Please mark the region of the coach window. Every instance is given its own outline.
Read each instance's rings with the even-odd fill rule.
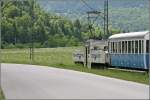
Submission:
[[[113,42],[113,53],[115,53],[115,42]]]
[[[127,41],[125,41],[125,53],[127,53]]]
[[[112,51],[112,42],[110,42],[110,49],[109,50],[111,54]]]
[[[116,42],[116,53],[118,53],[118,42]]]
[[[117,44],[118,48],[117,52],[120,53],[120,42],[118,42],[118,46]]]
[[[124,41],[122,41],[122,53],[124,53]]]
[[[128,41],[128,53],[131,53],[131,41]]]
[[[117,42],[117,53],[119,53],[119,42]]]
[[[149,40],[146,40],[146,53],[149,53]]]
[[[117,42],[114,42],[114,53],[116,53],[117,47]]]
[[[114,53],[114,42],[112,42],[112,53]]]
[[[113,53],[115,53],[115,42],[113,42]]]
[[[110,48],[111,50],[110,44],[112,43],[108,42],[108,51],[110,54]]]
[[[116,42],[116,53],[118,53],[118,42]]]
[[[120,55],[122,52],[122,42],[120,40],[119,44],[120,42]]]
[[[113,42],[111,42],[111,53],[113,53]]]
[[[142,44],[141,46],[141,40],[139,40],[139,53],[141,53],[141,48]]]
[[[124,41],[124,53],[126,53],[126,41]]]
[[[118,51],[116,52],[120,53],[120,42],[118,42]]]
[[[115,42],[115,53],[117,53],[117,42]]]
[[[114,42],[114,53],[116,53],[116,42]]]
[[[111,54],[113,50],[113,45],[111,41]]]
[[[110,50],[111,54],[113,49],[112,46],[112,41],[110,45],[111,45],[111,52]]]
[[[144,43],[142,39],[141,41],[141,53],[145,52],[144,51]]]
[[[121,41],[119,42],[120,44],[119,43],[120,47],[119,45],[120,50],[120,54],[121,52]]]
[[[113,53],[113,42],[111,42],[111,53]]]
[[[118,45],[117,47],[117,42],[115,42],[115,53],[117,53]]]
[[[134,41],[131,42],[132,46],[132,53],[134,53],[134,49],[135,45],[134,46]]]
[[[110,52],[111,48],[110,44],[112,43],[108,42],[108,52]]]
[[[115,53],[118,53],[116,52],[117,50],[117,42],[115,42]]]
[[[135,53],[138,53],[138,40],[136,40],[135,43]]]
[[[116,53],[118,53],[118,42],[116,42]]]

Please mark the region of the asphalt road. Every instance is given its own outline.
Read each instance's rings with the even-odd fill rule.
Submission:
[[[40,66],[32,65],[10,64],[3,64],[1,65],[2,69],[2,88],[5,95],[6,99],[148,99],[149,97],[149,86],[147,85],[117,79],[100,76],[92,74],[74,71],[68,70],[60,69],[49,67]]]

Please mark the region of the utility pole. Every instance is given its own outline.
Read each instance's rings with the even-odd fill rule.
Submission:
[[[90,34],[93,35],[91,28],[91,23],[90,18],[90,14],[91,13],[87,12],[88,16],[87,20],[88,18],[88,27],[90,31]],[[89,34],[89,36],[90,36],[90,35]]]
[[[148,4],[149,14],[149,47],[150,45],[150,0],[149,0]],[[150,58],[150,46],[149,48],[149,60]],[[150,68],[149,69],[149,75],[150,77]],[[150,67],[150,61],[149,62],[149,66],[147,67]],[[150,79],[150,78],[149,78],[149,79]]]
[[[30,50],[30,60],[33,61],[34,61],[34,34],[32,29],[31,31],[32,33],[31,34],[30,43],[31,41]],[[35,17],[34,11],[35,7],[35,0],[33,0],[32,5],[31,16],[32,14],[32,25],[34,25]],[[47,18],[50,19],[59,19],[61,18],[57,17],[53,16],[55,17]]]
[[[33,61],[34,59],[34,37],[33,39],[34,35],[33,30],[30,30],[31,34],[31,38],[30,43],[31,41],[30,50],[30,60]],[[34,11],[35,5],[35,1],[33,0],[32,5],[31,16],[32,14],[32,27],[34,24],[35,18]]]
[[[94,10],[90,11],[87,12],[88,18],[87,16],[88,21],[89,29],[93,39],[93,36],[95,39],[95,36],[92,31],[92,27],[94,23],[94,20],[92,25],[91,21],[92,22],[91,20],[95,19],[95,22],[97,18],[102,14],[102,16],[101,16],[103,19],[103,29],[104,35],[103,39],[105,39],[110,35],[109,32],[109,22],[108,21],[109,17],[108,14],[109,16],[108,12],[109,14],[108,9],[108,0],[105,0],[104,3],[104,11],[102,12]]]
[[[104,39],[106,35],[106,1],[104,1],[104,15],[103,16],[104,20],[103,23],[104,21],[103,25],[105,26],[103,26],[104,30],[103,28],[104,32]]]
[[[88,17],[88,24],[91,35],[91,38],[95,38],[95,35],[92,31],[92,27],[94,23],[95,20],[96,22],[96,20],[102,12],[96,11],[92,10],[94,11],[89,11],[87,12],[88,16],[87,19]],[[93,19],[93,24],[92,22]]]
[[[109,16],[108,12],[109,14],[108,9],[108,0],[105,0],[104,3],[104,35],[105,37],[103,38],[107,38],[109,35],[109,28],[108,30],[109,26],[108,28],[109,23],[108,20],[109,19],[108,16],[109,18],[108,14]]]
[[[30,60],[33,61],[34,59],[34,34],[33,32],[31,36],[31,40],[30,53]],[[54,19],[55,20],[60,19],[62,18],[56,17],[51,17],[47,19]],[[35,16],[34,15],[32,16],[33,20],[33,24],[34,22],[35,18],[34,20]]]
[[[108,28],[109,21],[108,23],[109,18],[108,5],[108,0],[106,0],[106,4],[107,14],[107,36],[111,35],[109,33],[109,28],[108,30],[109,26]]]

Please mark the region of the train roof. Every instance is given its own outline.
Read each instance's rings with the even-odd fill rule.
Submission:
[[[125,33],[116,34],[109,37],[109,39],[114,39],[127,38],[132,38],[143,37],[149,33],[149,31],[143,31],[139,32],[135,32]]]
[[[107,45],[107,40],[98,40],[94,39],[90,39],[86,41],[86,44],[89,44],[94,46],[95,45]]]

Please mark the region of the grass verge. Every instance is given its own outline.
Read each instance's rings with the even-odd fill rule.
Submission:
[[[132,81],[145,84],[149,84],[149,77],[148,73],[144,72],[145,73],[134,72],[130,72],[118,70],[110,69],[90,69],[86,68],[81,65],[77,64],[74,64],[73,60],[72,59],[72,54],[78,47],[66,47],[64,48],[43,48],[35,49],[34,57],[34,61],[31,62],[29,58],[29,49],[6,49],[2,50],[2,58],[1,58],[3,63],[14,63],[27,64],[42,65],[47,66],[51,66],[64,69],[69,69],[78,71],[91,73],[99,75],[111,77],[125,80]]]
[[[2,89],[0,89],[0,100],[5,100],[4,95],[2,91]]]

